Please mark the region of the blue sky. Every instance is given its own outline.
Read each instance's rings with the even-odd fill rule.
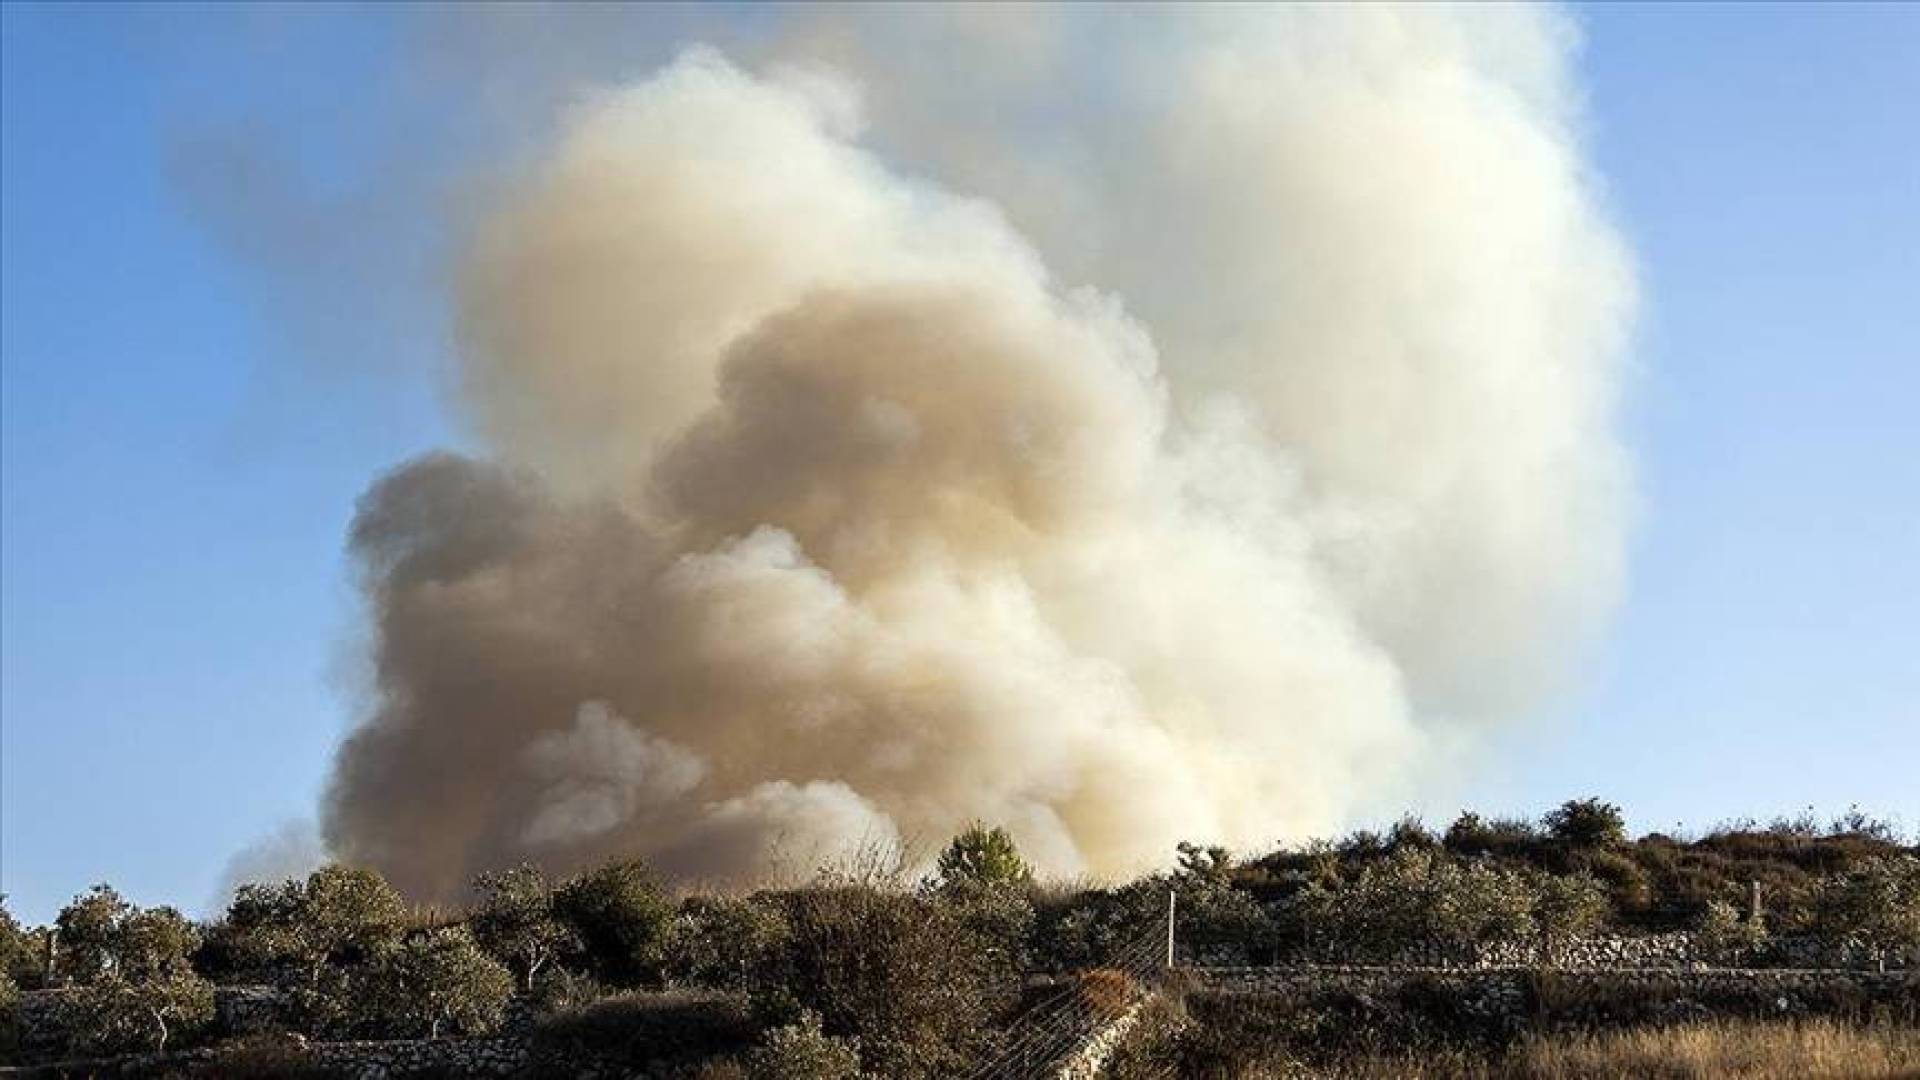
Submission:
[[[444,348],[424,272],[397,253],[431,251],[430,223],[401,202],[367,225],[349,203],[357,184],[405,150],[381,142],[400,126],[363,121],[419,102],[390,92],[398,29],[383,13],[309,10],[278,18],[227,10],[7,6],[0,38],[0,362],[0,889],[23,917],[40,921],[89,882],[109,879],[140,900],[202,907],[232,853],[284,821],[311,815],[333,745],[350,720],[356,603],[340,547],[356,498],[374,474],[413,452],[457,441],[437,403],[434,371]],[[1642,504],[1630,594],[1577,696],[1497,741],[1482,770],[1441,805],[1530,813],[1589,792],[1621,802],[1641,829],[1855,804],[1920,826],[1920,645],[1920,162],[1910,103],[1920,100],[1920,7],[1761,6],[1582,8],[1592,154],[1639,261],[1646,300],[1626,429],[1638,462]],[[195,167],[209,158],[296,173],[311,205],[258,209]],[[301,223],[291,239],[260,234],[267,219]],[[301,252],[301,263],[260,257],[276,246]]]

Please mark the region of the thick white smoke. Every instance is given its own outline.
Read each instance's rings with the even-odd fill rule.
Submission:
[[[461,400],[490,456],[411,462],[369,492],[353,534],[375,610],[380,709],[343,747],[327,811],[328,842],[422,895],[451,895],[471,873],[525,857],[562,869],[614,855],[644,855],[676,875],[748,882],[878,841],[942,838],[972,818],[1005,824],[1048,871],[1116,874],[1160,863],[1182,838],[1250,845],[1324,827],[1413,781],[1465,732],[1532,702],[1617,589],[1626,480],[1611,421],[1632,286],[1619,243],[1597,211],[1570,125],[1564,28],[1550,12],[1318,8],[1250,11],[809,14],[767,50],[758,76],[698,47],[644,81],[578,103],[555,143],[476,231],[459,278]]]

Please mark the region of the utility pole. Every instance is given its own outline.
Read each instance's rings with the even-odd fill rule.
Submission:
[[[1165,960],[1165,968],[1170,971],[1175,966],[1175,929],[1176,891],[1170,888],[1168,896]]]

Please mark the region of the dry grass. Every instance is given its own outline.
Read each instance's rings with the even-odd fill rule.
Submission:
[[[1642,1029],[1593,1035],[1538,1039],[1521,1047],[1507,1064],[1506,1075],[1534,1080],[1591,1080],[1620,1077],[1702,1080],[1709,1078],[1920,1078],[1920,1028],[1854,1027],[1824,1020],[1800,1022],[1713,1022],[1663,1029]]]
[[[1324,1073],[1302,1072],[1342,1080],[1727,1080],[1913,1080],[1920,1077],[1920,1028],[1895,1026],[1856,1027],[1825,1020],[1801,1021],[1718,1021],[1663,1028],[1643,1028],[1605,1033],[1540,1036],[1526,1041],[1505,1056],[1491,1060],[1462,1054],[1422,1059],[1379,1057],[1353,1058]]]

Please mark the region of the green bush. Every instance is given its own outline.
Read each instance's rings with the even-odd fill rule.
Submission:
[[[743,1064],[749,1080],[855,1080],[860,1074],[860,1060],[857,1041],[836,1038],[823,1033],[819,1015],[804,1011],[796,1022],[769,1030]]]

